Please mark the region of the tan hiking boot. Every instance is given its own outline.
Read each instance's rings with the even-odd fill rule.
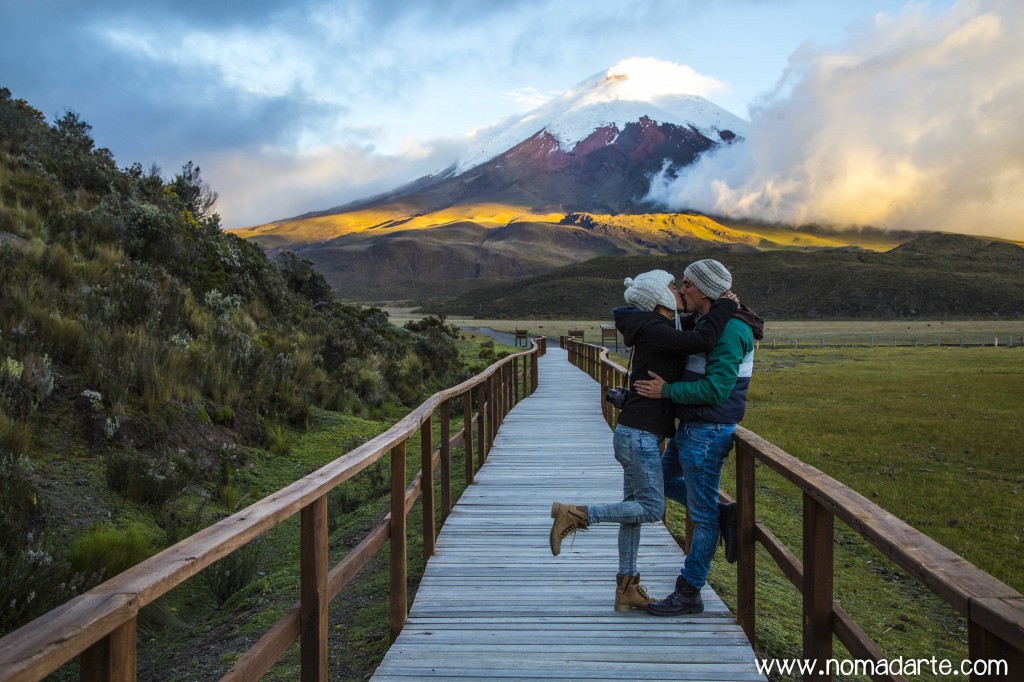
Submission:
[[[568,534],[574,534],[578,531],[585,531],[588,527],[588,520],[587,507],[553,502],[551,509],[551,516],[554,520],[550,533],[550,548],[553,555],[558,556],[560,552],[562,542]]]
[[[647,605],[655,600],[650,598],[645,587],[640,584],[640,575],[630,576],[617,573],[614,611],[628,611],[632,609],[646,609]]]

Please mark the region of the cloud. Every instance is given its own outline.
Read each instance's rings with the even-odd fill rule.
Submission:
[[[454,140],[441,140],[430,143],[410,142],[394,155],[382,154],[372,147],[346,144],[319,148],[297,153],[289,149],[268,147],[244,151],[229,151],[215,155],[202,166],[203,177],[219,192],[220,199],[215,209],[223,217],[226,228],[246,227],[328,208],[391,190],[403,184],[451,165],[462,154],[464,143]]]
[[[749,140],[708,155],[676,177],[669,171],[654,179],[648,199],[674,208],[792,223],[820,222],[841,225],[872,225],[903,229],[940,230],[1024,239],[1024,71],[1024,51],[1019,40],[1024,30],[1024,8],[1017,2],[960,2],[941,14],[930,14],[925,7],[911,6],[899,15],[878,14],[871,24],[851,34],[842,50],[824,51],[808,45],[794,53],[775,90],[752,108]]]

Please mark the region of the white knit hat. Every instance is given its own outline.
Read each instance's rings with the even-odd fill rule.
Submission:
[[[702,293],[712,300],[720,298],[724,292],[730,289],[732,285],[732,275],[725,266],[716,260],[712,259],[704,259],[693,263],[686,268],[683,276],[687,279]]]
[[[676,278],[664,270],[653,270],[639,275],[635,278],[626,278],[623,283],[627,288],[624,294],[625,301],[635,307],[648,312],[653,312],[658,304],[671,311],[675,311],[677,306],[677,300],[668,287]]]

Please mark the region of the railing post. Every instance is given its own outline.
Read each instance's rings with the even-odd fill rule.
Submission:
[[[420,429],[421,451],[421,494],[423,530],[423,550],[424,564],[435,552],[435,529],[434,482],[432,456],[433,451],[432,438],[432,412],[422,424]]]
[[[508,364],[508,393],[507,391],[508,400],[506,408],[506,415],[515,405],[517,401],[518,389],[518,374],[517,370],[518,362],[518,358],[513,358],[512,362]]]
[[[497,406],[496,432],[504,421],[504,417],[507,412],[508,384],[508,362],[500,366],[498,374],[497,397],[496,408]]]
[[[402,441],[391,449],[391,517],[390,540],[390,593],[389,612],[390,639],[393,643],[404,626],[407,616],[407,574],[405,501],[406,479],[406,442]]]
[[[85,682],[133,682],[136,678],[137,634],[137,618],[132,618],[84,651],[80,658],[80,681]]]
[[[609,369],[603,362],[600,366],[599,395],[598,399],[601,406],[604,418],[607,424],[611,425],[611,410],[612,406],[604,399],[609,386]]]
[[[480,383],[477,388],[478,400],[477,408],[478,416],[478,424],[477,455],[478,463],[477,468],[482,467],[485,461],[487,446],[485,423],[485,417],[487,409],[486,403],[487,381]]]
[[[810,494],[805,492],[803,496],[803,644],[803,659],[816,660],[819,670],[824,672],[827,661],[832,657],[833,550],[834,536],[834,515],[818,503]],[[818,676],[823,680],[828,681],[832,679],[831,674]]]
[[[498,411],[497,407],[498,393],[498,372],[494,372],[488,380],[488,411],[488,436],[487,447],[485,457],[492,449],[497,430],[497,417]]]
[[[464,454],[466,474],[466,486],[472,484],[474,479],[473,425],[473,414],[472,407],[473,389],[468,389],[463,395],[463,422],[464,444]]]
[[[749,641],[753,644],[755,640],[755,620],[756,560],[754,531],[755,515],[755,476],[754,457],[744,446],[737,442],[736,447],[736,501],[738,541],[737,562],[737,618]]]
[[[448,516],[452,508],[451,493],[451,472],[450,445],[450,400],[443,400],[440,409],[440,432],[441,486],[441,502],[442,526]]]
[[[513,406],[519,402],[520,389],[519,359],[518,357],[513,359]]]
[[[327,650],[328,632],[328,554],[327,495],[323,494],[301,510],[301,536],[300,540],[301,564],[300,588],[301,594],[300,620],[301,682],[326,682],[328,673],[328,654]]]
[[[537,390],[539,375],[538,362],[540,355],[540,348],[538,347],[536,351],[531,355],[531,394]]]
[[[1024,652],[1019,641],[1021,636],[1020,628],[1003,633],[1017,638],[1016,645],[1010,643],[977,620],[988,620],[1001,610],[1010,608],[1010,601],[996,598],[977,598],[972,601],[969,607],[968,628],[968,653],[970,661],[992,661],[1005,662],[1006,668],[1002,670],[991,669],[983,670],[981,666],[969,677],[972,682],[995,680],[1002,682],[1008,682],[1021,679],[1021,675],[1024,671]]]

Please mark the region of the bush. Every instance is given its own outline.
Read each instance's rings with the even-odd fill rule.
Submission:
[[[222,605],[232,596],[251,582],[258,572],[262,554],[263,538],[258,538],[207,568],[202,573],[203,580],[219,604]]]
[[[72,569],[76,572],[106,580],[141,562],[150,557],[153,553],[149,540],[141,528],[133,525],[121,529],[108,525],[98,524],[89,531],[72,542],[69,554],[69,559]]]
[[[161,456],[154,456],[132,451],[124,452],[118,451],[107,456],[106,473],[108,485],[113,489],[133,501],[161,506],[180,495],[197,473],[194,463],[181,451]]]
[[[16,454],[9,452],[0,452],[0,553],[11,554],[32,545],[32,537],[39,537],[44,527],[44,517],[36,488],[29,477],[21,460]],[[0,413],[0,430],[6,418]]]
[[[54,553],[42,542],[28,535],[29,545],[9,554],[0,552],[0,600],[0,637],[75,596],[87,581],[83,574],[71,572],[70,567],[64,559]]]
[[[266,431],[269,444],[269,449],[271,453],[279,455],[286,455],[290,450],[290,446],[285,429],[281,424],[274,422],[268,422],[266,425]]]

